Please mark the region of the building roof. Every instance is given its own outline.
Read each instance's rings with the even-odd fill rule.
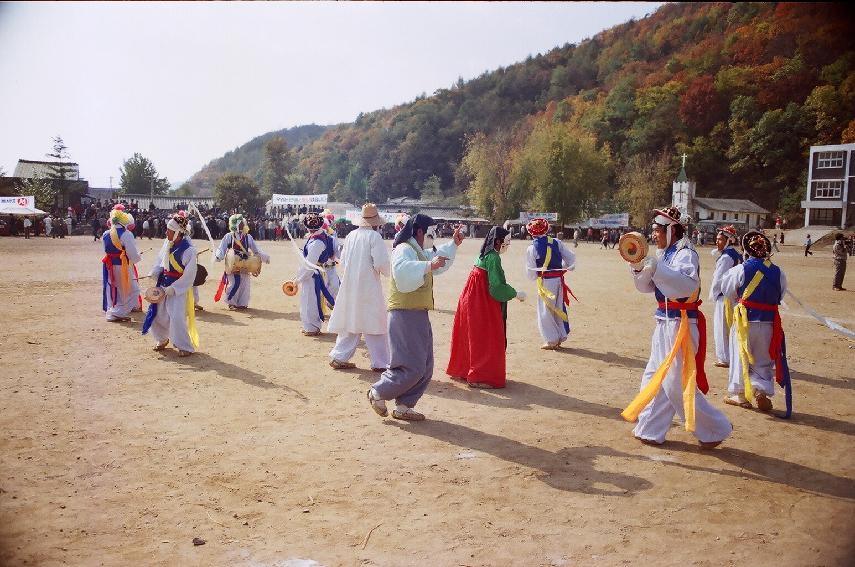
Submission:
[[[750,200],[740,199],[712,198],[696,197],[692,200],[698,205],[709,210],[732,212],[740,212],[762,214],[769,214],[770,212]]]
[[[681,169],[675,181],[678,182],[686,182],[689,180],[685,171],[685,167],[681,167]]]

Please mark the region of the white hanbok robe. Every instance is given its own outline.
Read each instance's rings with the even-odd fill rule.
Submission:
[[[187,294],[192,292],[197,269],[197,252],[191,241],[189,248],[184,250],[179,260],[184,266],[183,275],[170,285],[175,289],[175,295],[166,297],[157,307],[157,312],[150,329],[156,342],[160,343],[169,340],[175,348],[189,352],[195,352],[189,333],[187,304],[188,300]],[[149,275],[156,282],[162,270],[163,253],[161,249],[156,262]]]
[[[228,304],[240,307],[248,307],[250,299],[251,285],[252,277],[247,271],[243,270],[238,274],[240,275],[238,287],[233,296],[232,294],[236,281],[235,274],[227,274],[227,283],[223,294]],[[215,261],[222,261],[225,257],[227,252],[232,246],[234,242],[234,233],[230,232],[224,236],[218,248],[215,253]],[[246,235],[247,248],[260,257],[263,262],[269,263],[270,257],[258,247],[251,235]],[[232,295],[231,299],[228,298]]]
[[[139,286],[135,278],[133,265],[140,262],[142,258],[136,247],[133,233],[129,230],[125,229],[119,239],[125,251],[128,261],[128,271],[129,289],[124,293],[121,285],[122,277],[122,265],[111,265],[113,281],[116,285],[116,305],[111,304],[110,290],[108,289],[106,320],[113,321],[122,318],[128,317],[134,308],[139,307]],[[109,231],[104,231],[104,235],[108,235]]]
[[[567,338],[568,332],[564,325],[564,321],[553,312],[544,302],[544,298],[538,294],[537,309],[537,320],[539,331],[546,342],[555,344],[564,342]],[[563,299],[562,278],[543,278],[543,286],[556,297],[551,303],[554,308],[561,312],[564,308]],[[538,257],[534,242],[526,250],[526,276],[530,281],[535,281],[540,272],[537,271],[536,261]],[[569,271],[574,270],[576,261],[575,253],[570,250],[559,240],[555,239],[561,252],[563,268]],[[569,313],[568,315],[568,328],[569,326]]]
[[[364,336],[373,368],[385,368],[389,366],[390,356],[387,335],[387,312],[380,275],[390,276],[390,255],[380,234],[369,227],[359,227],[346,237],[341,259],[344,270],[336,302],[328,323],[328,331],[338,334],[336,343],[329,355],[333,360],[348,362],[354,354],[360,335]]]
[[[749,379],[753,389],[765,393],[769,398],[774,395],[774,387],[775,375],[774,362],[768,353],[773,333],[773,321],[749,321],[748,347],[754,359],[754,363],[749,365]],[[739,342],[736,335],[736,324],[730,330],[730,365],[728,373],[728,393],[733,394],[745,393],[744,383],[742,362],[739,352]],[[732,268],[723,275],[722,282],[722,293],[731,299],[735,305],[739,297],[738,290],[745,282],[744,263]],[[780,276],[781,296],[785,294],[787,287],[787,281],[783,270],[780,270]]]
[[[327,258],[327,265],[322,272],[310,269],[305,262],[301,262],[294,280],[300,291],[300,314],[303,330],[310,332],[320,331],[326,316],[319,312],[313,277],[314,273],[320,273],[324,279],[324,283],[331,296],[335,299],[338,293],[340,285],[340,280],[334,265],[332,265],[336,258]],[[317,265],[320,258],[324,251],[326,246],[324,242],[316,238],[309,240],[306,246],[307,255],[305,257],[310,264]],[[336,242],[333,240],[333,252],[336,253]]]
[[[698,253],[689,248],[680,248],[667,261],[662,259],[654,265],[645,267],[640,273],[633,273],[636,288],[643,293],[653,293],[656,287],[670,300],[692,296],[700,285]],[[660,443],[664,441],[675,413],[684,421],[684,412],[682,386],[683,355],[679,350],[656,396],[640,413],[634,432],[635,437]],[[673,316],[670,312],[668,318],[657,315],[651,345],[651,353],[641,381],[642,391],[673,347],[681,320],[679,310]],[[732,426],[724,414],[709,403],[701,391],[695,388],[695,436],[702,442],[722,441],[732,433]],[[699,336],[696,319],[689,318],[691,339],[696,352],[698,346]]]
[[[714,271],[709,294],[709,300],[714,303],[713,332],[716,358],[718,362],[730,363],[729,348],[729,331],[727,324],[725,310],[725,300],[721,288],[722,276],[736,264],[729,255],[721,252],[717,259]],[[719,253],[718,249],[713,251]]]

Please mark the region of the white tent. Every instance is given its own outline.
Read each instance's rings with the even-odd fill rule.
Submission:
[[[18,205],[16,204],[9,204],[0,208],[0,214],[6,214],[27,216],[34,215],[45,215],[47,213],[37,208],[33,207],[32,208]]]

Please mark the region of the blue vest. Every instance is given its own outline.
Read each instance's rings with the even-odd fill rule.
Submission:
[[[186,236],[175,246],[169,251],[173,255],[176,262],[181,268],[183,270],[185,266],[183,265],[182,260],[183,252],[190,246],[190,242]],[[165,271],[161,273],[158,279],[157,287],[164,287],[170,285],[175,282],[178,278],[166,275],[166,271],[172,272],[174,269],[171,262],[169,262],[169,267]]]
[[[658,317],[672,319],[681,317],[680,310],[668,308],[667,313],[664,308],[657,307],[655,314]],[[675,243],[666,250],[660,263],[668,264],[678,250]],[[666,297],[658,287],[654,285],[654,292],[657,302],[666,302]],[[683,303],[688,301],[690,297],[682,298],[670,298],[670,302]],[[697,319],[697,311],[687,311],[687,316],[693,319]],[[700,287],[697,293],[700,294]],[[696,254],[693,250],[692,252]]]
[[[239,258],[244,259],[248,258],[249,254],[249,235],[243,235],[238,238],[240,239],[235,239],[234,233],[229,233],[232,239],[231,247]],[[238,244],[238,242],[243,245],[243,249]]]
[[[118,254],[122,252],[122,250],[116,248],[113,243],[110,233],[111,231],[107,229],[102,236],[102,240],[104,248],[106,254]],[[121,238],[125,230],[125,228],[121,226],[115,226],[119,240]],[[110,258],[113,265],[121,265],[121,260],[119,257],[115,256]]]
[[[563,267],[562,257],[559,246],[559,242],[553,238],[550,246],[552,251],[549,265],[545,267],[549,270],[561,270]],[[547,241],[548,237],[544,235],[535,239],[534,244],[535,250],[537,254],[536,265],[537,268],[544,268],[543,263],[545,260],[548,243]]]
[[[334,252],[333,239],[326,234],[322,234],[319,236],[314,236],[308,239],[304,246],[303,251],[304,257],[308,257],[308,247],[312,240],[318,240],[323,242],[325,246],[324,250],[318,258],[318,263],[323,265],[332,257],[334,256]]]
[[[727,246],[722,252],[722,255],[728,255],[733,261],[735,267],[743,262],[743,258],[732,246]]]
[[[752,302],[770,305],[779,305],[782,298],[780,279],[780,268],[772,264],[768,268],[763,264],[763,260],[751,257],[745,263],[744,267],[745,275],[744,283],[738,289],[738,294],[741,299],[745,289],[759,270],[763,273],[763,277],[751,296],[744,299]],[[765,311],[757,309],[748,308],[748,321],[774,322],[774,311]]]

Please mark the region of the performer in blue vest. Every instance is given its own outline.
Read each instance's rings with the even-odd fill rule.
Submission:
[[[657,248],[656,254],[631,265],[635,286],[641,293],[654,293],[657,304],[655,314],[656,324],[652,340],[650,357],[643,375],[639,394],[621,414],[628,422],[638,421],[633,433],[643,444],[662,445],[676,413],[684,422],[686,430],[694,434],[703,448],[715,447],[731,434],[733,428],[725,415],[709,403],[704,396],[708,388],[703,370],[706,338],[704,316],[699,310],[700,279],[698,255],[685,235],[686,230],[680,219],[680,211],[674,206],[654,210],[653,233]]]
[[[270,257],[259,248],[253,238],[249,233],[249,225],[242,214],[234,214],[229,217],[229,232],[222,239],[219,247],[214,253],[215,260],[219,262],[224,259],[229,249],[233,250],[236,257],[245,260],[252,253],[259,256],[264,263],[269,263]],[[231,310],[239,310],[248,308],[251,289],[251,278],[248,270],[243,270],[230,274],[224,272],[214,299],[217,303],[221,298],[225,289],[228,307]]]
[[[785,390],[786,417],[791,416],[792,398],[784,335],[778,308],[788,285],[784,272],[770,261],[771,244],[768,238],[758,231],[750,231],[742,237],[742,247],[748,258],[745,262],[732,268],[722,278],[722,293],[738,303],[734,309],[734,324],[731,330],[730,341],[729,397],[725,400],[727,404],[750,408],[752,399],[761,411],[771,411],[774,392],[773,376]]]
[[[103,268],[102,307],[106,314],[106,320],[110,322],[130,322],[130,313],[139,306],[139,289],[136,279],[135,264],[141,261],[141,256],[137,250],[133,233],[127,227],[133,224],[133,217],[124,210],[124,206],[119,204],[110,212],[110,228],[103,233],[102,238],[105,254],[102,260]]]
[[[570,295],[576,298],[564,280],[565,272],[575,270],[576,255],[560,241],[547,235],[550,227],[548,221],[542,218],[530,220],[527,226],[528,233],[532,235],[533,241],[526,251],[526,274],[529,279],[537,282],[538,295],[537,310],[538,327],[545,342],[540,348],[547,350],[556,350],[567,339],[570,328],[567,310]]]
[[[165,290],[165,298],[159,303],[150,305],[142,329],[142,335],[147,334],[151,330],[156,342],[155,351],[165,350],[170,341],[179,351],[179,356],[185,357],[195,352],[199,343],[195,322],[195,313],[192,289],[197,269],[197,253],[189,237],[188,218],[183,212],[174,215],[167,223],[166,240],[150,273],[151,277],[155,278],[156,286]]]
[[[323,228],[324,220],[318,213],[306,213],[303,222],[308,232],[303,250],[303,254],[308,264],[317,266],[322,269],[314,270],[308,267],[305,262],[301,264],[294,280],[300,290],[300,315],[303,328],[302,333],[306,336],[317,336],[321,334],[321,327],[333,308],[340,284],[340,280],[336,272],[337,257],[335,241]]]
[[[709,300],[714,302],[714,337],[716,357],[715,366],[727,368],[730,362],[729,351],[729,336],[733,312],[733,302],[721,292],[721,284],[723,275],[733,267],[742,263],[742,256],[733,246],[737,241],[737,233],[735,227],[728,225],[717,230],[716,247],[713,251],[713,256],[717,258],[710,289]]]

